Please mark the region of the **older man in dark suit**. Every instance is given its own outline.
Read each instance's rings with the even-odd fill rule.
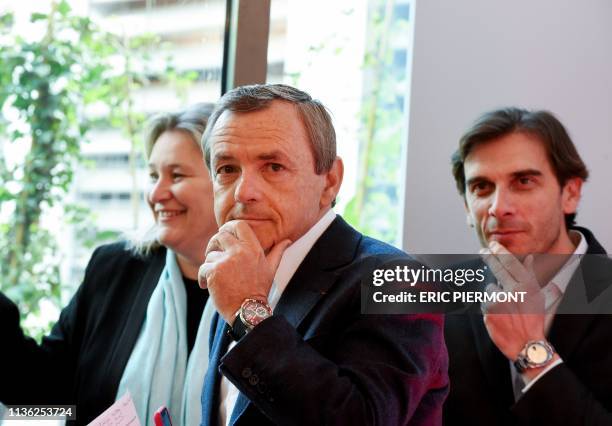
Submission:
[[[608,349],[612,336],[611,306],[600,302],[609,293],[612,280],[612,264],[590,230],[573,226],[583,183],[588,175],[586,168],[562,124],[549,112],[508,108],[484,114],[461,139],[459,148],[453,157],[453,171],[459,192],[463,196],[469,224],[475,229],[483,248],[481,252],[497,284],[490,287],[491,292],[520,288],[530,290],[530,303],[512,305],[508,307],[483,306],[484,315],[447,315],[445,329],[450,362],[451,392],[445,406],[444,421],[445,425],[544,425],[612,425],[612,353]],[[579,307],[581,295],[585,295],[586,304]]]
[[[385,316],[360,314],[360,283],[369,266],[382,263],[383,256],[406,257],[401,251],[358,233],[331,210],[342,180],[343,164],[336,154],[334,129],[324,107],[305,93],[282,84],[240,87],[226,94],[217,105],[202,141],[213,178],[216,217],[221,229],[208,245],[206,262],[200,268],[200,283],[207,286],[218,311],[215,334],[211,338],[211,358],[202,396],[204,425],[253,424],[385,424],[441,424],[441,406],[447,392],[447,356],[443,341],[442,318],[438,315]]]

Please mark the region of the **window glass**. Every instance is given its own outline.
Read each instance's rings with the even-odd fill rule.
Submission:
[[[272,0],[270,34],[268,52],[268,81],[291,84],[306,91],[323,102],[331,110],[337,134],[338,150],[345,163],[345,177],[336,208],[351,224],[361,231],[391,243],[398,244],[400,240],[400,199],[402,180],[400,174],[403,142],[405,138],[407,121],[405,107],[406,96],[408,92],[409,48],[412,31],[412,2],[408,0],[309,1],[291,0]]]
[[[225,0],[90,0],[85,2],[86,13],[103,28],[126,39],[126,60],[132,60],[134,69],[142,70],[143,80],[136,83],[130,96],[134,113],[140,119],[158,112],[170,112],[196,102],[215,102],[220,95],[225,15]],[[124,128],[101,128],[92,134],[92,143],[83,146],[85,165],[79,169],[74,189],[77,200],[85,202],[94,211],[98,230],[123,232],[146,228],[152,219],[148,207],[144,202],[144,192],[148,179],[141,147],[142,125],[135,134],[138,145],[137,171],[134,176],[130,173],[129,160],[130,141]],[[84,266],[89,258],[90,249],[77,249],[75,255],[79,265]],[[144,50],[129,46],[130,40],[144,44]]]
[[[215,102],[220,96],[226,2],[222,0],[39,0],[35,1],[0,1],[0,87],[0,181],[0,229],[3,239],[12,243],[0,244],[0,255],[6,268],[1,275],[0,288],[20,304],[22,311],[37,316],[39,302],[50,296],[56,305],[64,305],[82,279],[83,271],[96,245],[119,239],[151,224],[152,218],[144,197],[148,179],[143,156],[143,135],[145,120],[155,113],[175,111],[195,102]],[[88,131],[83,133],[80,124],[85,116],[88,122]],[[47,101],[42,115],[31,114]],[[33,199],[44,193],[45,200]],[[57,318],[52,310],[47,318]],[[29,226],[20,227],[24,219]],[[59,303],[60,292],[65,298]]]

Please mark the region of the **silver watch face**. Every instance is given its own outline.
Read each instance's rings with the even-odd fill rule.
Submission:
[[[526,356],[530,363],[537,364],[541,364],[546,362],[550,357],[549,352],[545,346],[538,342],[530,343],[526,349]]]

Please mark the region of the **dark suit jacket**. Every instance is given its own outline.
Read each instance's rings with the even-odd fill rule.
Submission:
[[[231,419],[232,424],[245,425],[281,424],[286,425],[360,424],[395,425],[403,424],[434,425],[441,423],[441,407],[448,390],[447,355],[443,340],[443,320],[441,315],[361,315],[360,310],[360,284],[374,263],[380,265],[382,256],[407,257],[404,253],[390,246],[362,235],[337,217],[312,248],[288,284],[272,316],[261,323],[226,354],[229,339],[224,331],[226,323],[217,316],[211,331],[211,357],[202,395],[203,413],[202,424],[216,426],[218,422],[220,372],[241,391]]]
[[[0,334],[3,344],[0,354],[0,401],[6,404],[76,404],[77,424],[87,424],[114,402],[119,382],[142,325],[149,299],[157,283],[165,262],[165,249],[161,249],[148,258],[137,257],[125,250],[123,242],[97,248],[88,265],[83,283],[67,307],[62,312],[50,335],[44,338],[41,345],[24,335],[19,325],[19,314],[16,306],[0,292]]]
[[[451,315],[446,316],[445,335],[450,361],[449,372],[451,383],[450,393],[444,408],[444,425],[612,425],[612,352],[610,348],[612,340],[612,315],[582,315],[558,314],[554,317],[548,338],[563,360],[562,364],[554,368],[543,376],[515,403],[512,387],[509,361],[492,342],[485,328],[482,315],[473,314]],[[612,284],[612,262],[605,256],[586,256],[581,265],[581,274],[576,273],[570,281],[557,312],[569,311],[574,293],[586,287],[587,293],[600,292]],[[577,228],[585,235],[589,246],[587,254],[594,255],[606,253],[588,229]]]

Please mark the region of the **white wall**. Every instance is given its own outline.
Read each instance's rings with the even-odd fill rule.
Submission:
[[[455,189],[449,163],[462,132],[484,111],[507,105],[549,109],[564,123],[591,173],[590,181],[583,187],[583,198],[579,208],[577,222],[592,229],[605,248],[612,252],[612,27],[612,1],[608,0],[460,0],[416,0],[416,6],[407,156],[403,248],[412,253],[471,253],[478,247],[473,231],[467,228],[462,202]]]

